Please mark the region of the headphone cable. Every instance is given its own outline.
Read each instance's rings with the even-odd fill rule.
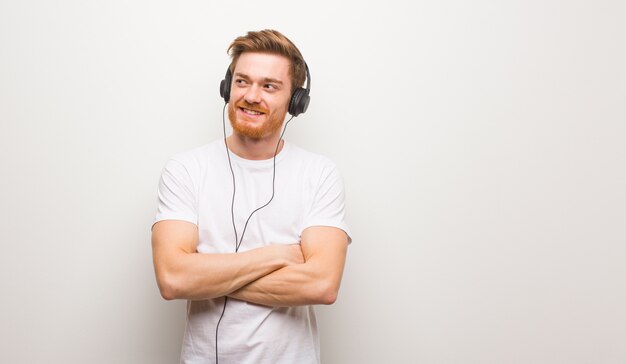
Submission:
[[[288,125],[294,116],[292,115],[285,123],[285,125],[277,143],[274,154],[273,159],[272,188],[272,194],[269,200],[263,205],[251,212],[245,223],[241,237],[238,241],[238,233],[236,227],[234,215],[234,206],[236,191],[235,176],[227,142],[225,122],[225,110],[228,103],[225,103],[223,109],[222,115],[223,123],[223,130],[224,142],[233,184],[233,190],[231,204],[231,219],[235,237],[235,253],[238,252],[243,240],[249,222],[252,216],[258,211],[269,205],[275,195],[276,162],[276,158],[280,145]],[[215,354],[216,364],[219,364],[218,349],[218,333],[220,324],[225,312],[228,299],[228,296],[225,296],[222,312],[216,326],[215,339]]]

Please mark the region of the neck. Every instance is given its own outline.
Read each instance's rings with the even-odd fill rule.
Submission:
[[[280,134],[280,129],[279,132],[274,134],[274,135],[259,139],[255,139],[233,132],[233,134],[227,138],[227,141],[230,151],[242,158],[252,160],[264,160],[273,158],[276,152],[277,143],[279,142]],[[280,152],[284,146],[284,142],[281,142],[277,152]]]

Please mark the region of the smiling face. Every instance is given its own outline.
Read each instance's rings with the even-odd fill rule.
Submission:
[[[255,53],[245,52],[239,57],[233,71],[233,78],[228,109],[228,114],[234,133],[254,139],[261,139],[271,137],[278,133],[283,122],[286,114],[291,95],[290,62],[286,57],[280,55],[264,53]]]

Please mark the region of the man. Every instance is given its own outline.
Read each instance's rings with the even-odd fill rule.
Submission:
[[[159,185],[159,205],[152,238],[154,263],[159,290],[165,299],[188,299],[187,321],[180,363],[319,363],[319,344],[313,304],[333,304],[337,296],[350,237],[344,218],[344,193],[341,179],[334,165],[326,158],[305,151],[283,140],[281,130],[294,92],[302,89],[308,70],[302,56],[293,43],[278,31],[265,30],[237,38],[228,49],[232,59],[222,92],[228,103],[228,114],[233,130],[229,137],[174,157],[165,165]]]

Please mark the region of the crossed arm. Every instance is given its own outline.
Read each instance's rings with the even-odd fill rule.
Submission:
[[[283,245],[272,245],[240,253],[224,254],[204,254],[196,252],[198,232],[196,225],[183,221],[167,220],[156,223],[153,228],[152,243],[154,264],[158,285],[164,299],[207,299],[224,296],[270,306],[291,306],[313,304],[332,304],[336,299],[344,267],[348,242],[347,235],[341,229],[316,225],[303,230],[301,244]]]

